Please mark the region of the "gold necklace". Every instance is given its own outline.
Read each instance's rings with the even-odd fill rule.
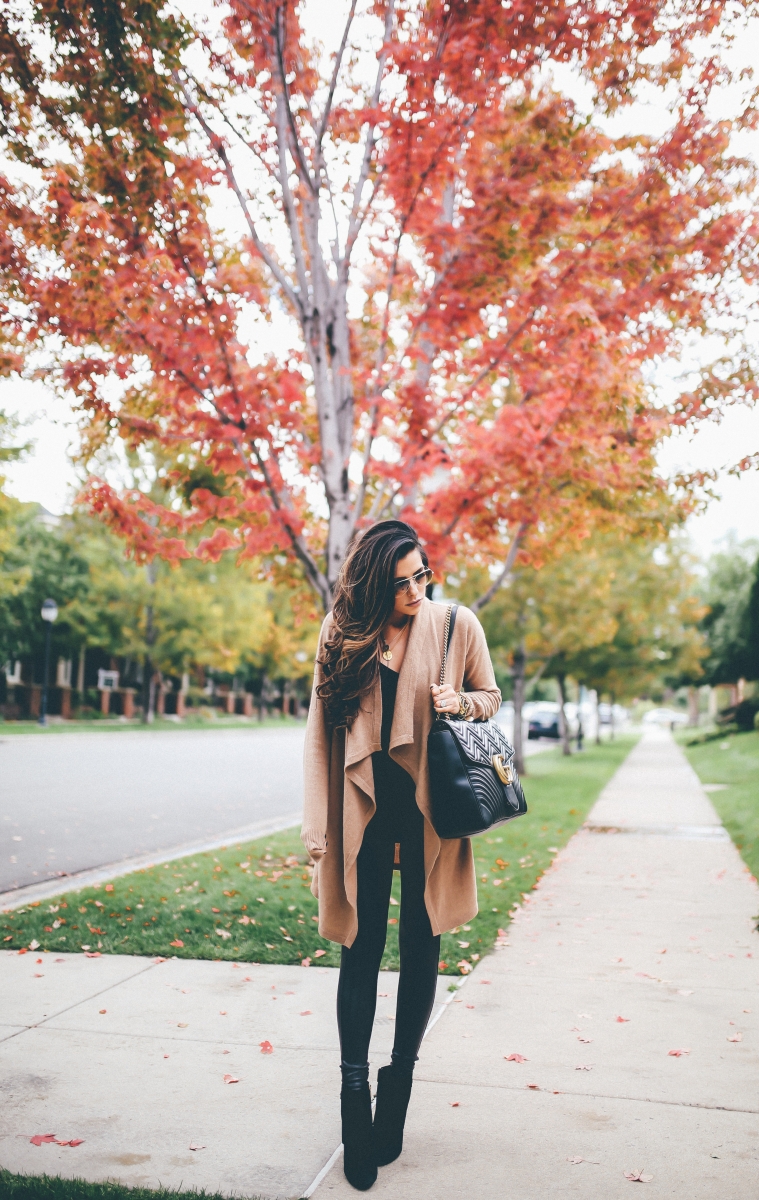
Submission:
[[[404,625],[391,643],[384,642],[383,646],[382,655],[383,659],[387,661],[391,661],[393,656],[392,652],[392,648],[409,626]]]

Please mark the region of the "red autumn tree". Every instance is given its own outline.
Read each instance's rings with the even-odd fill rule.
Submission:
[[[603,522],[660,524],[671,509],[652,454],[672,422],[695,418],[754,388],[748,369],[703,371],[700,385],[667,409],[644,386],[644,364],[675,349],[683,330],[733,327],[729,283],[755,278],[757,228],[744,202],[756,183],[748,165],[730,156],[731,131],[752,119],[750,106],[732,122],[710,120],[708,98],[725,73],[718,60],[721,23],[733,9],[722,0],[617,0],[378,2],[362,13],[348,0],[340,45],[329,59],[307,38],[294,0],[229,0],[196,29],[143,0],[39,0],[31,27],[4,12],[0,42],[8,85],[0,98],[8,150],[25,168],[9,170],[1,192],[7,362],[36,349],[50,379],[82,412],[86,455],[121,439],[132,452],[159,446],[169,500],[163,506],[92,476],[88,502],[122,533],[137,556],[253,555],[285,550],[295,556],[325,605],[356,525],[393,513],[416,523],[440,566],[474,559],[508,573],[519,551],[536,562]],[[662,138],[613,138],[544,83],[549,63],[570,63],[593,88],[599,113],[626,103],[641,80],[675,88],[671,128]],[[266,320],[290,329],[287,348],[267,352]],[[698,62],[690,48],[697,37],[712,39],[714,56]]]

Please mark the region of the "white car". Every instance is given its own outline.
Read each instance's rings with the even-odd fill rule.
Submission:
[[[670,708],[660,707],[651,710],[644,714],[642,720],[644,724],[654,724],[659,726],[672,728],[676,725],[687,725],[688,721],[688,715],[681,711]]]

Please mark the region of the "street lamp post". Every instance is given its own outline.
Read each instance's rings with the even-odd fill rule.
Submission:
[[[44,599],[41,609],[41,616],[46,625],[44,669],[41,711],[38,722],[42,726],[47,725],[47,699],[50,661],[51,628],[58,615],[58,608],[55,601],[51,599]]]

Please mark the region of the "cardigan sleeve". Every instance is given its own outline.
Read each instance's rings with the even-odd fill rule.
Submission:
[[[501,693],[497,686],[484,631],[475,614],[469,609],[463,607],[458,610],[457,619],[466,627],[467,637],[463,689],[472,706],[471,719],[487,719],[495,715],[501,704]]]
[[[317,651],[311,700],[308,713],[304,752],[304,793],[303,820],[300,838],[313,859],[321,858],[326,849],[331,743],[332,734],[325,717],[324,705],[317,695],[316,688],[322,680],[322,671],[318,661],[333,620],[329,613],[322,624]]]

